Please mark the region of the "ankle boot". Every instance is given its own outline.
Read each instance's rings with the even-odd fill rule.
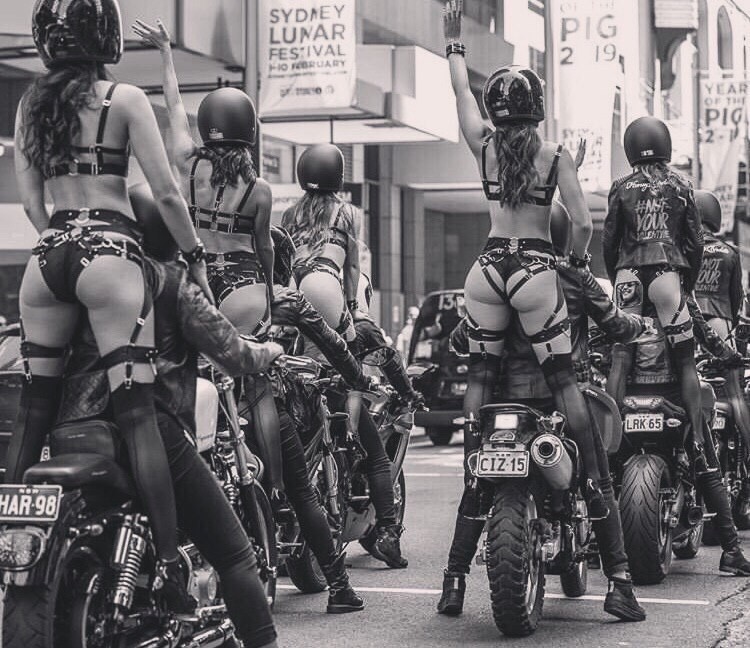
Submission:
[[[342,553],[337,558],[327,565],[321,567],[329,586],[329,596],[327,608],[327,614],[338,614],[359,611],[363,610],[365,606],[363,599],[351,587],[345,565],[346,554]]]
[[[625,579],[619,578],[611,578],[609,582],[609,590],[605,598],[604,607],[604,611],[618,618],[623,621],[638,622],[646,619],[646,612],[640,605],[636,599],[630,578]]]
[[[184,571],[184,565],[181,558],[170,561],[159,560],[157,564],[156,575],[154,582],[154,589],[160,591],[166,602],[170,611],[179,614],[192,614],[195,610],[197,602],[187,591],[187,577]]]
[[[750,563],[745,557],[738,543],[731,549],[723,551],[720,561],[720,571],[726,573],[730,573],[736,576],[750,576]]]
[[[446,569],[444,571],[443,588],[442,595],[438,603],[437,608],[438,613],[448,616],[457,616],[461,614],[463,607],[466,587],[465,574],[460,572],[453,572]]]
[[[370,554],[374,557],[384,562],[390,567],[396,569],[401,569],[408,566],[408,560],[402,556],[400,545],[400,537],[405,529],[402,525],[393,524],[388,526],[378,528],[378,536]]]

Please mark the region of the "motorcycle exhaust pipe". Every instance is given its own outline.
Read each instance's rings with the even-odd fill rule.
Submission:
[[[696,506],[690,506],[687,512],[687,521],[690,527],[693,527],[699,524],[703,519],[703,512],[702,507]]]
[[[234,627],[231,621],[227,619],[220,624],[198,632],[190,637],[186,646],[190,646],[190,648],[219,648],[234,637]],[[170,629],[164,634],[146,641],[138,644],[136,648],[173,648],[177,646],[180,640],[179,633],[175,633],[174,629]]]
[[[531,457],[552,490],[564,490],[570,488],[573,478],[573,463],[561,440],[557,436],[550,434],[542,434],[532,442],[530,449]]]

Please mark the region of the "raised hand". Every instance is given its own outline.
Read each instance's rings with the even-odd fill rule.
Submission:
[[[134,33],[142,38],[142,40],[145,44],[154,46],[160,50],[169,49],[171,40],[169,33],[160,19],[156,19],[157,27],[154,27],[138,19],[132,26]]]
[[[447,43],[459,41],[461,36],[461,27],[463,7],[463,0],[448,0],[445,4],[443,14],[444,36]]]

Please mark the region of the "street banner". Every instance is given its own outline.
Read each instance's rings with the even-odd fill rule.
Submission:
[[[739,162],[743,152],[746,134],[746,105],[748,81],[738,78],[717,77],[703,79],[701,83],[701,125],[700,134],[701,188],[714,192],[721,203],[722,211],[722,233],[734,230],[734,214],[737,202]]]
[[[259,112],[262,117],[269,117],[325,115],[352,106],[355,100],[356,80],[356,49],[355,0],[261,0],[259,8],[259,60],[260,82]]]
[[[618,23],[616,13],[617,0],[578,0],[574,1],[552,0],[551,7],[555,80],[556,113],[561,141],[574,156],[581,138],[587,139],[587,154],[579,173],[582,188],[588,192],[608,192],[611,185],[613,117],[616,86],[622,75],[619,63],[618,38]]]

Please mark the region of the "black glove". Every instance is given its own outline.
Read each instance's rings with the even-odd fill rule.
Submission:
[[[726,369],[734,369],[743,367],[745,360],[743,355],[736,351],[734,351],[726,356],[722,356],[720,359],[722,366]]]

